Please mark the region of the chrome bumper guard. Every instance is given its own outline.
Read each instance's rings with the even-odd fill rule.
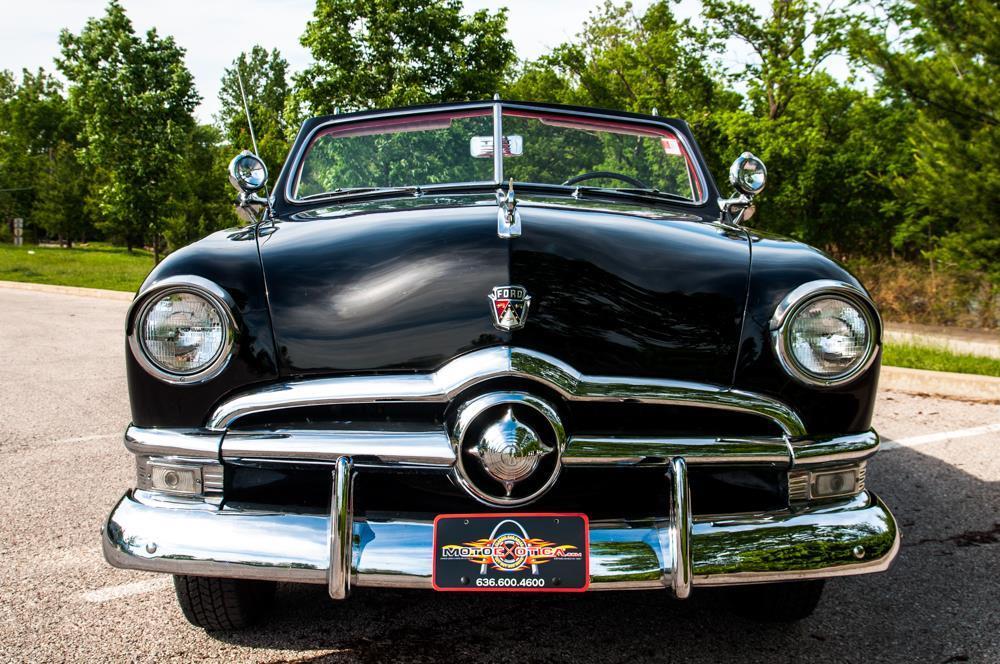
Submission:
[[[334,599],[346,598],[352,586],[431,588],[432,520],[381,517],[374,514],[355,519],[352,510],[354,465],[343,456],[335,464],[330,514],[243,510],[166,498],[144,491],[128,491],[110,514],[102,535],[104,556],[115,567],[179,574],[325,584]],[[679,598],[687,597],[692,586],[719,586],[820,578],[885,571],[899,550],[899,533],[891,513],[877,497],[866,491],[848,499],[775,512],[691,517],[685,461],[673,458],[664,481],[670,500],[670,513],[662,518],[599,520],[590,523],[591,590],[668,588]]]

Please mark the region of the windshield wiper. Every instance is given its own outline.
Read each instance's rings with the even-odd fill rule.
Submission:
[[[660,191],[655,189],[633,188],[617,188],[586,186],[575,185],[574,195],[581,193],[595,194],[599,195],[614,194],[629,196],[655,199],[660,200],[665,199],[690,203],[692,199],[679,195]]]
[[[391,194],[405,192],[415,192],[420,191],[419,186],[410,186],[388,187],[361,187],[339,188],[329,191],[312,194],[298,198],[302,201],[323,198],[332,198],[347,197],[359,194],[381,193]]]

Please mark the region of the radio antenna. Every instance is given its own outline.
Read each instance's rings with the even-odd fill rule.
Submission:
[[[261,159],[256,139],[246,94],[242,78],[240,63],[238,60],[236,70],[238,83],[252,141],[254,155],[259,159]],[[264,201],[266,217],[272,219],[273,226],[273,212],[270,201],[270,195],[265,181],[264,187],[265,197]]]
[[[241,73],[240,63],[238,61],[236,70],[239,87],[251,137],[253,147],[255,156],[260,157],[250,113]]]

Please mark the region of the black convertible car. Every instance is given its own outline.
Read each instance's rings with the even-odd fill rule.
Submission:
[[[127,368],[133,420],[124,441],[137,460],[137,484],[114,507],[103,530],[103,554],[113,566],[173,574],[181,608],[192,623],[212,630],[242,627],[264,615],[278,582],[326,584],[333,599],[345,599],[353,586],[424,588],[440,591],[523,592],[654,589],[685,599],[695,587],[727,586],[735,607],[764,620],[796,620],[815,609],[825,578],[886,570],[899,550],[899,531],[887,507],[866,488],[866,461],[880,446],[870,424],[879,371],[881,321],[868,293],[848,271],[814,248],[744,227],[767,177],[763,164],[748,152],[737,158],[729,177],[737,192],[723,199],[685,122],[659,116],[497,100],[334,115],[305,121],[272,191],[264,164],[250,151],[236,156],[229,169],[247,226],[214,234],[169,256],[145,279],[127,316]]]

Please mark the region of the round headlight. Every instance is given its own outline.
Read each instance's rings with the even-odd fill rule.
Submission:
[[[227,307],[213,296],[189,287],[176,286],[150,297],[135,320],[130,338],[136,357],[149,372],[162,379],[175,382],[193,382],[210,378],[220,371],[227,361],[232,343],[233,327]]]
[[[821,385],[835,385],[847,382],[865,370],[874,358],[877,342],[877,330],[873,316],[867,306],[854,297],[830,293],[820,293],[796,303],[788,309],[776,334],[776,351],[783,366],[790,374],[806,383]]]

